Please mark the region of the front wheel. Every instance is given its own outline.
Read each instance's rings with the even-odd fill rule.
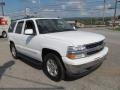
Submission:
[[[57,55],[50,53],[45,56],[44,61],[43,70],[48,77],[52,80],[57,82],[58,81],[62,80],[64,77],[64,69],[59,57]]]

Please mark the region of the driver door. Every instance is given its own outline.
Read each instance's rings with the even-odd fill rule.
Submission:
[[[23,32],[24,44],[24,51],[25,55],[26,55],[35,59],[39,59],[38,55],[39,56],[40,56],[40,52],[38,48],[37,34],[37,33],[34,22],[33,20],[27,20],[25,24],[25,27]],[[25,30],[27,30],[28,29],[32,29],[33,31],[33,35],[25,35]]]

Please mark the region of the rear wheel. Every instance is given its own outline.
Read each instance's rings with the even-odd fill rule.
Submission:
[[[4,30],[4,32],[2,32],[2,36],[3,38],[7,38],[7,34]]]
[[[12,42],[10,45],[10,50],[13,57],[13,58],[17,59],[18,58],[18,54],[14,44]]]
[[[44,62],[43,69],[45,73],[51,80],[55,81],[59,81],[63,79],[64,77],[64,69],[62,63],[60,61],[59,57],[57,55],[50,53],[46,55],[44,59]]]

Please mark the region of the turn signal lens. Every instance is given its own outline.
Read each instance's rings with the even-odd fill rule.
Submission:
[[[73,60],[74,58],[75,60],[76,56],[75,54],[67,54],[67,56],[68,58]]]

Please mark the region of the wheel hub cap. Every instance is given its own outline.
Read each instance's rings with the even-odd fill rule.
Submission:
[[[50,59],[50,60],[47,61],[47,67],[48,73],[52,76],[57,76],[58,74],[58,68],[54,61]]]
[[[12,47],[12,52],[13,56],[16,56],[16,52],[14,47]]]
[[[3,33],[3,37],[6,37],[7,36],[6,33]]]

